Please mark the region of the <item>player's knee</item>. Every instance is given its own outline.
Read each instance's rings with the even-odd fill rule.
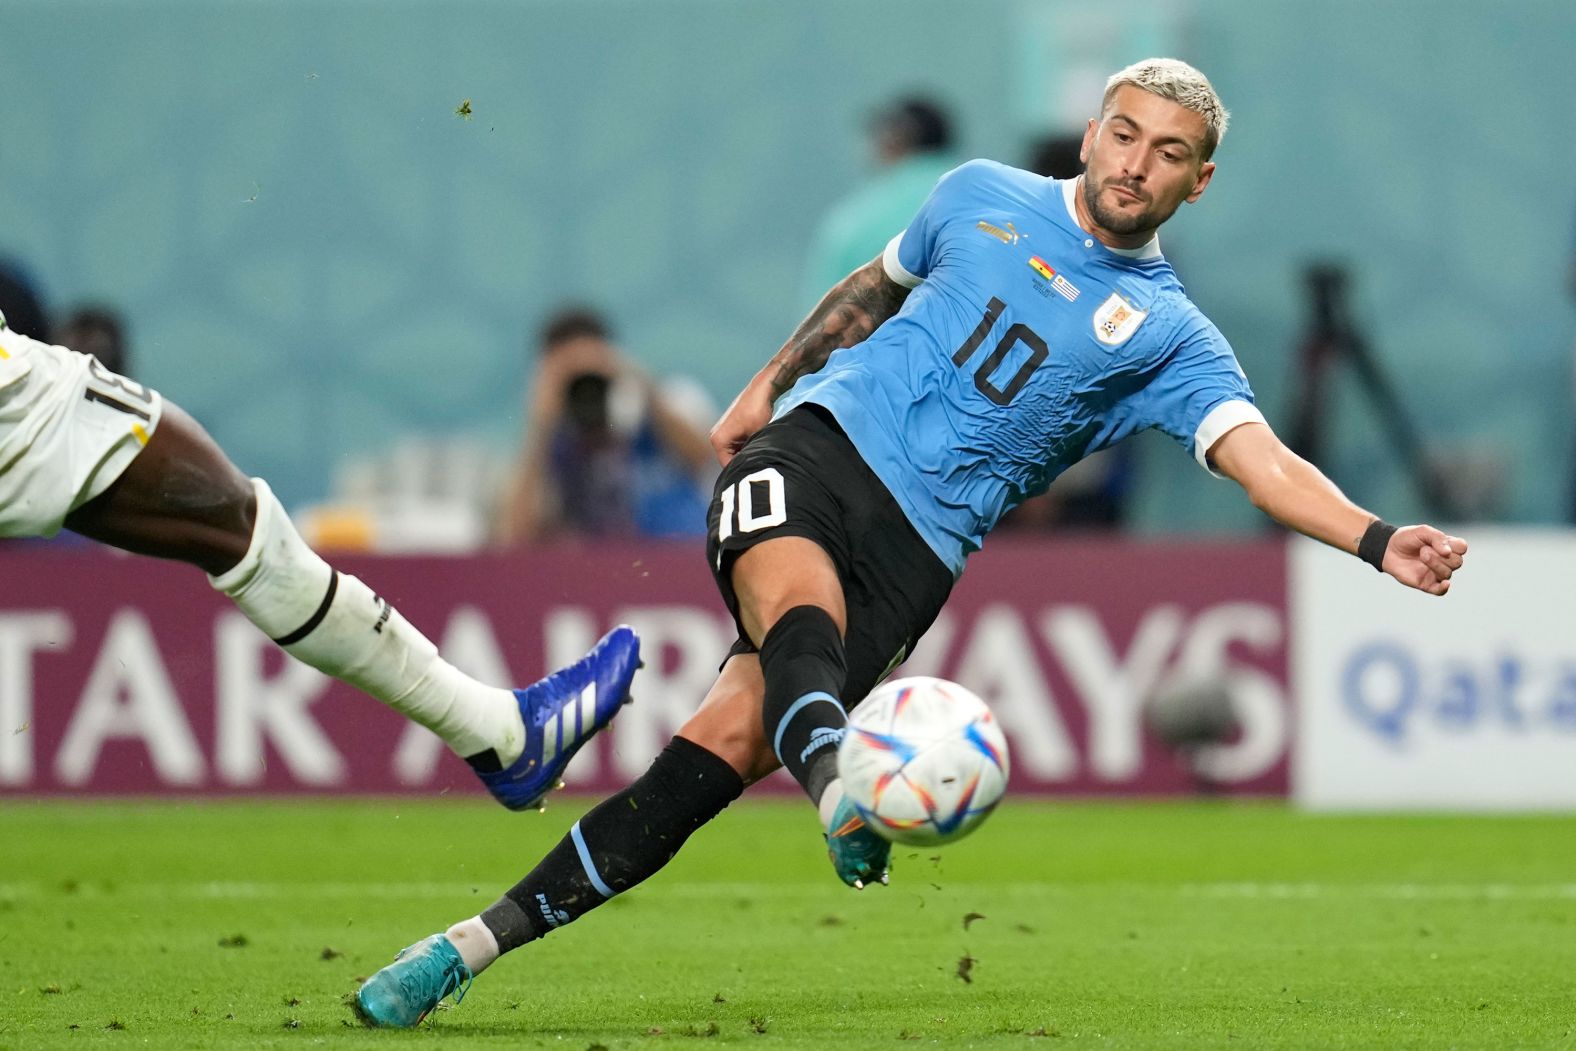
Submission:
[[[227,531],[244,540],[249,544],[256,527],[259,509],[257,492],[252,480],[238,474],[233,478],[226,479],[216,487],[221,510],[217,517],[218,521]]]
[[[262,479],[252,479],[245,482],[245,494],[227,492],[226,525],[209,531],[209,545],[223,548],[230,564],[221,571],[208,570],[215,586],[240,601],[235,590],[255,587],[254,577],[261,575],[274,583],[264,591],[278,590],[288,605],[299,600],[312,602],[309,612],[322,597],[322,590],[333,572],[300,537],[280,502]],[[264,612],[264,619],[272,620],[272,614]],[[271,600],[258,599],[271,606]]]
[[[223,573],[243,560],[251,548],[259,517],[259,506],[256,492],[250,480],[239,475],[235,481],[225,478],[213,485],[202,502],[193,494],[194,504],[186,509],[185,518],[201,526],[191,530],[191,560],[211,575]]]
[[[784,679],[802,680],[835,695],[840,695],[847,675],[847,665],[843,637],[836,622],[828,611],[816,605],[800,605],[787,610],[766,634],[760,648],[760,657],[763,674],[769,683]]]
[[[741,553],[732,565],[731,582],[738,604],[741,623],[758,646],[781,619],[798,607],[812,605],[826,611],[840,635],[845,615],[841,579],[825,549],[813,540],[789,535],[767,540]]]
[[[167,401],[157,430],[141,458],[155,482],[163,512],[184,521],[200,524],[203,528],[249,542],[257,516],[257,500],[253,480],[240,470],[197,422],[178,406]]]

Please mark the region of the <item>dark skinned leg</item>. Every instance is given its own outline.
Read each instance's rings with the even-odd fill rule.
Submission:
[[[252,534],[256,507],[253,485],[191,416],[166,400],[161,421],[146,447],[105,491],[67,516],[65,527],[84,536],[133,553],[188,562],[215,576],[236,565],[246,553]]]
[[[202,568],[257,626],[302,662],[354,686],[434,731],[459,754],[492,768],[512,762],[523,746],[524,732],[512,693],[471,680],[439,656],[435,646],[355,577],[336,573],[301,541],[274,497],[260,529],[257,489],[190,415],[166,401],[161,420],[147,446],[109,488],[65,518],[65,527],[93,539],[133,553],[182,561]],[[262,532],[254,549],[254,530]]]

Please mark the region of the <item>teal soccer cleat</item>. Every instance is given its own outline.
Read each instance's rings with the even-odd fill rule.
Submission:
[[[511,810],[523,810],[538,806],[546,793],[558,785],[563,770],[580,747],[611,720],[629,699],[629,685],[639,665],[639,638],[631,627],[620,625],[605,635],[586,657],[528,687],[514,691],[526,732],[526,746],[517,761],[500,771],[476,771],[495,799]]]
[[[374,1027],[411,1028],[417,1025],[447,996],[458,991],[454,1003],[460,1003],[474,976],[445,934],[435,934],[400,951],[393,962],[376,973],[362,985],[354,996],[353,1007],[363,1023]]]
[[[868,827],[852,801],[845,796],[834,809],[831,829],[826,836],[829,857],[839,878],[847,885],[862,890],[866,884],[873,882],[887,883],[891,844]]]

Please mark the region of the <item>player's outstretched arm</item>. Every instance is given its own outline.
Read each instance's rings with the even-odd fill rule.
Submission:
[[[1209,458],[1217,470],[1241,484],[1255,506],[1285,526],[1364,559],[1403,584],[1436,596],[1448,592],[1454,572],[1462,567],[1467,541],[1423,524],[1394,528],[1353,503],[1317,468],[1288,449],[1267,425],[1247,422],[1225,433],[1209,451]]]
[[[867,339],[882,323],[897,312],[910,290],[890,280],[879,255],[834,286],[788,340],[739,394],[710,432],[710,441],[720,463],[726,465],[756,431],[770,420],[773,403],[801,376],[819,370],[834,350],[853,346]]]

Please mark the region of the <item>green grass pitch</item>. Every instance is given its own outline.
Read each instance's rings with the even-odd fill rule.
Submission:
[[[96,1046],[173,1048],[502,1047],[581,1051],[728,1046],[786,1049],[932,1046],[998,1048],[1576,1048],[1576,818],[1310,816],[1267,803],[1100,804],[1010,800],[973,838],[940,850],[899,849],[892,886],[856,893],[838,885],[821,853],[812,811],[800,801],[738,803],[653,881],[482,974],[464,1002],[409,1033],[354,1028],[341,998],[405,944],[484,908],[546,849],[592,801],[557,797],[546,815],[513,815],[478,801],[0,803],[0,1049]]]

